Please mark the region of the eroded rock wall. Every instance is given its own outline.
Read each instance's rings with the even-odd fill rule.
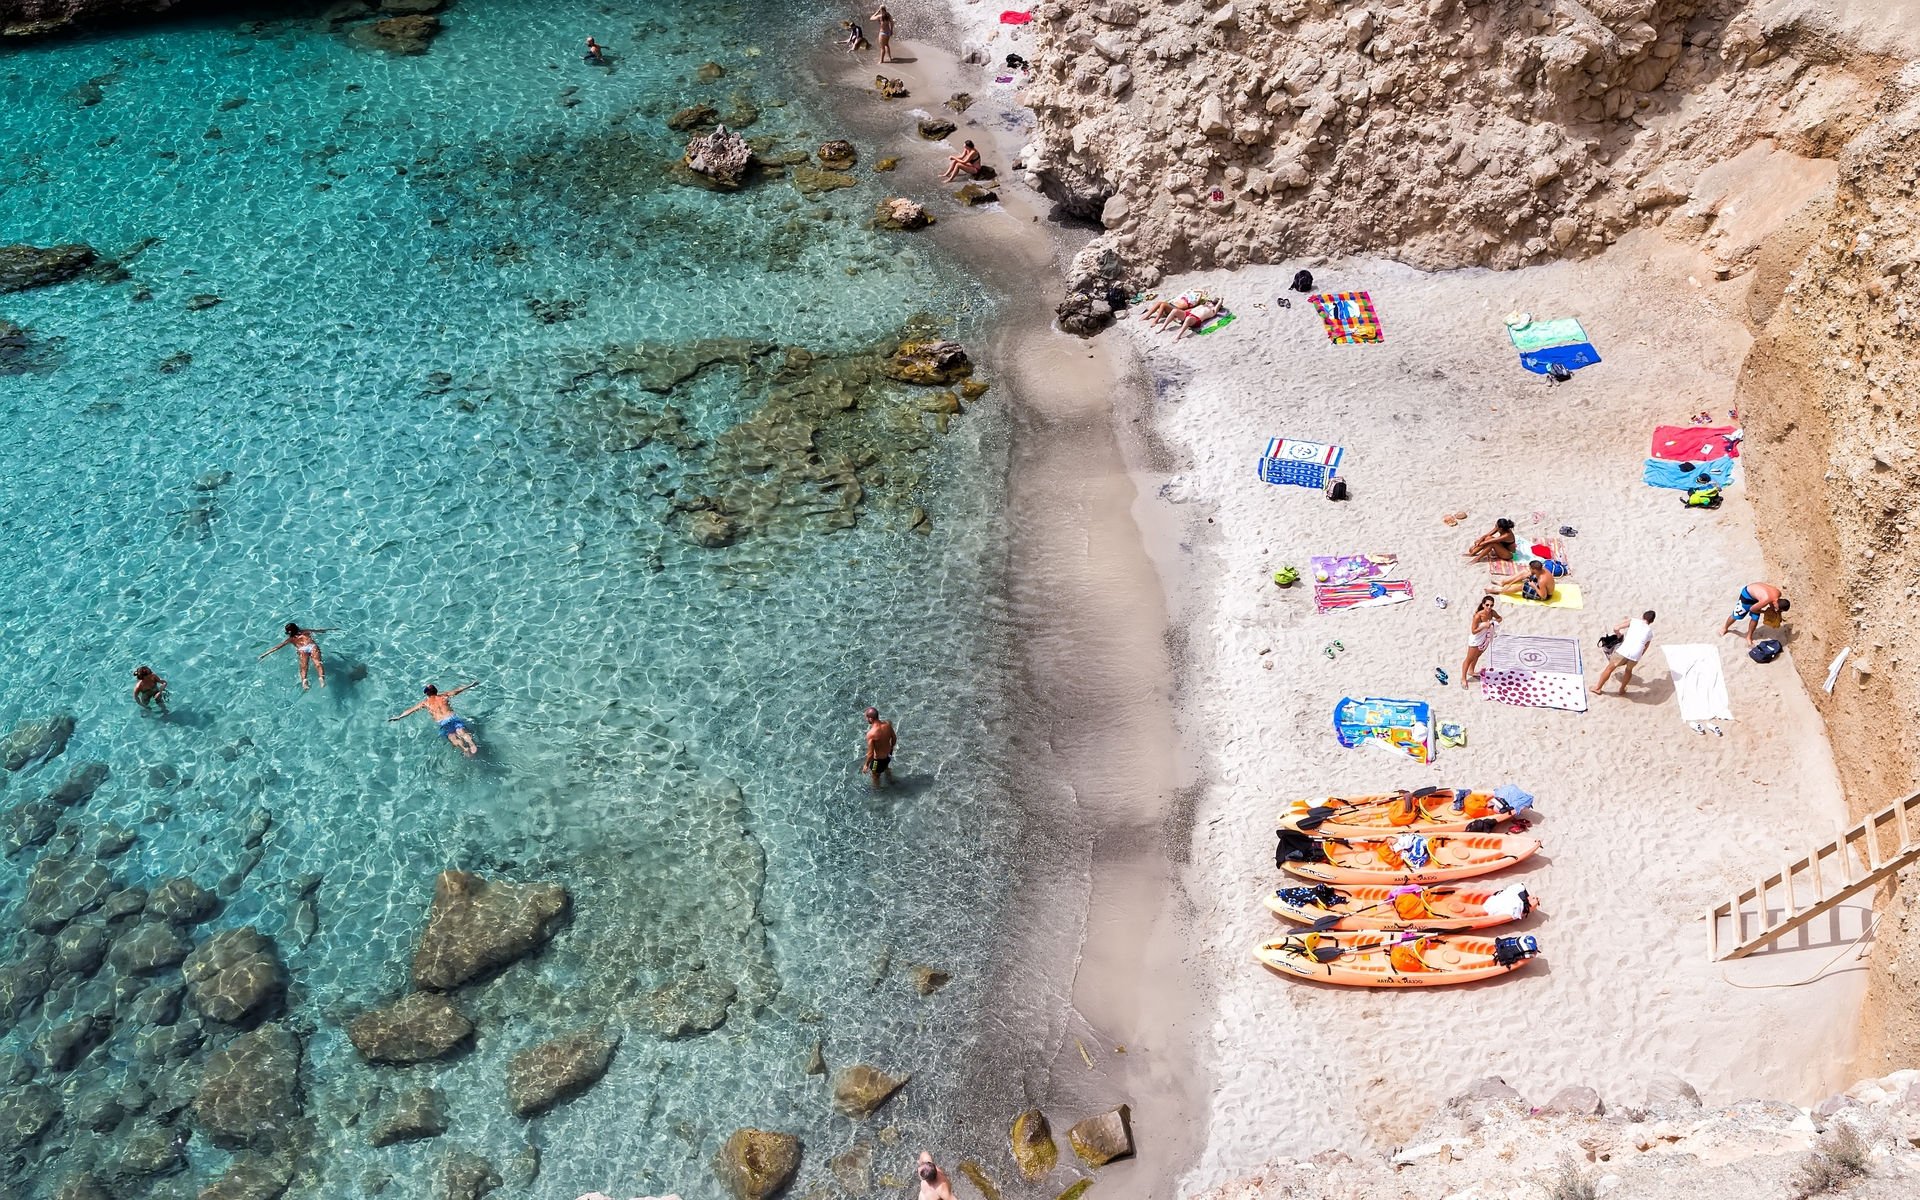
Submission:
[[[133,18],[140,18],[172,8],[179,0],[0,0],[0,37],[36,36],[82,25],[108,24]]]

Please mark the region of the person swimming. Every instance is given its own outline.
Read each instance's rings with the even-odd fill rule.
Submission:
[[[595,65],[605,65],[607,61],[602,48],[593,37],[589,36],[586,40],[583,61]]]
[[[300,682],[303,689],[308,688],[309,661],[317,674],[320,686],[325,687],[326,681],[323,656],[315,638],[317,634],[336,631],[328,628],[305,628],[295,623],[289,622],[284,626],[286,635],[283,641],[259,656],[259,661],[290,645],[296,649]]]
[[[388,718],[390,724],[424,709],[434,720],[441,735],[469,757],[476,755],[478,747],[464,718],[454,713],[451,704],[452,698],[477,685],[478,681],[471,681],[443,694],[432,684],[423,687],[425,699],[402,712]]]
[[[167,681],[156,674],[150,666],[140,665],[133,672],[137,681],[132,693],[140,708],[156,708],[163,716],[168,714],[166,694]]]

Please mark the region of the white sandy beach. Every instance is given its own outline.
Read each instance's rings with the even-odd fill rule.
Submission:
[[[1220,1002],[1210,1035],[1214,1082],[1208,1147],[1185,1192],[1279,1156],[1389,1145],[1478,1078],[1499,1075],[1538,1105],[1565,1084],[1591,1085],[1612,1105],[1640,1103],[1650,1077],[1669,1071],[1693,1083],[1710,1104],[1759,1095],[1808,1103],[1848,1082],[1864,975],[1847,949],[1865,914],[1854,906],[1773,952],[1728,965],[1708,962],[1703,915],[1720,898],[1836,828],[1845,809],[1823,728],[1789,664],[1753,664],[1740,638],[1715,636],[1741,584],[1768,578],[1741,485],[1718,512],[1696,512],[1639,479],[1652,428],[1706,409],[1724,417],[1747,334],[1727,313],[1741,301],[1742,282],[1716,283],[1703,259],[1640,235],[1593,261],[1506,273],[1423,274],[1389,262],[1310,264],[1322,290],[1370,290],[1386,331],[1384,345],[1332,345],[1303,297],[1276,308],[1296,264],[1166,280],[1163,295],[1195,283],[1224,293],[1240,317],[1223,331],[1177,343],[1126,320],[1120,327],[1148,356],[1157,384],[1150,421],[1178,464],[1172,474],[1143,477],[1143,525],[1175,521],[1179,540],[1158,551],[1188,652],[1182,679],[1184,737],[1209,758],[1187,885],[1199,908],[1192,955]],[[1545,908],[1521,928],[1538,936],[1544,956],[1517,975],[1474,987],[1379,993],[1292,982],[1254,964],[1249,951],[1280,925],[1259,901],[1281,879],[1273,864],[1275,815],[1287,799],[1437,784],[1491,788],[1510,781],[1537,794],[1543,853],[1517,870]],[[1468,619],[1489,569],[1461,561],[1464,544],[1504,514],[1526,535],[1572,524],[1567,552],[1587,606],[1578,612],[1502,604],[1506,633],[1576,637],[1594,679],[1598,635],[1642,608],[1658,610],[1654,641],[1628,698],[1594,697],[1586,714],[1502,705],[1458,687]],[[1464,722],[1470,742],[1427,765],[1376,748],[1341,749],[1330,716],[1341,696],[1428,699],[1438,720]],[[1417,598],[1391,607],[1315,615],[1310,582],[1283,592],[1272,572],[1320,553],[1396,553]],[[1605,361],[1552,388],[1519,367],[1501,320],[1514,309],[1582,319]],[[1735,716],[1721,737],[1696,734],[1678,716],[1661,644],[1718,643]],[[1254,460],[1274,435],[1343,444],[1352,501],[1257,481]],[[1839,954],[1843,961],[1809,987],[1753,988],[1808,977]],[[1439,519],[1461,509],[1471,516],[1456,529]]]

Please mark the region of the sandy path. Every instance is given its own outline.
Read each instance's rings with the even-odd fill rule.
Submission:
[[[1737,639],[1714,637],[1739,585],[1767,577],[1741,486],[1718,513],[1692,512],[1639,480],[1652,426],[1708,408],[1724,416],[1747,336],[1725,313],[1738,303],[1740,282],[1716,284],[1699,259],[1642,236],[1593,261],[1507,273],[1422,274],[1391,263],[1360,262],[1315,268],[1322,287],[1371,290],[1388,332],[1383,346],[1332,346],[1304,302],[1277,309],[1291,266],[1178,279],[1219,287],[1243,314],[1225,332],[1172,344],[1124,321],[1120,333],[1145,347],[1158,384],[1153,418],[1180,465],[1145,491],[1177,519],[1181,540],[1160,550],[1191,651],[1183,680],[1185,736],[1212,752],[1187,883],[1200,908],[1193,959],[1218,992],[1210,1144],[1191,1186],[1278,1155],[1391,1143],[1472,1080],[1498,1074],[1539,1104],[1564,1084],[1588,1084],[1614,1105],[1639,1103],[1649,1077],[1672,1070],[1715,1103],[1757,1096],[1810,1102],[1847,1081],[1864,974],[1850,959],[1813,986],[1752,991],[1729,985],[1802,979],[1841,952],[1861,926],[1858,907],[1781,951],[1724,967],[1706,960],[1703,914],[1719,897],[1834,829],[1844,810],[1823,728],[1789,666],[1752,664]],[[1529,924],[1546,953],[1521,976],[1475,987],[1372,994],[1296,983],[1266,973],[1248,953],[1278,925],[1259,900],[1275,884],[1273,818],[1284,799],[1437,783],[1491,787],[1511,780],[1538,794],[1545,853],[1520,872],[1547,908]],[[1577,637],[1592,681],[1600,663],[1593,639],[1634,611],[1657,609],[1656,637],[1630,698],[1594,698],[1587,714],[1512,707],[1465,696],[1457,685],[1470,608],[1487,575],[1458,557],[1466,541],[1502,514],[1528,532],[1569,523],[1579,529],[1568,550],[1587,608],[1568,612],[1504,605],[1507,632]],[[1329,716],[1342,695],[1429,699],[1439,719],[1464,721],[1471,741],[1426,767],[1389,752],[1338,747]],[[1397,552],[1418,598],[1399,606],[1316,616],[1306,585],[1283,593],[1269,581],[1277,566],[1336,552]],[[1606,360],[1556,389],[1518,368],[1500,320],[1511,309],[1581,317]],[[1736,718],[1722,737],[1696,735],[1679,719],[1660,644],[1719,640]],[[1253,462],[1269,435],[1341,442],[1355,498],[1333,505],[1313,491],[1258,483]],[[1438,517],[1462,508],[1472,516],[1456,531]],[[1330,662],[1321,647],[1337,637],[1347,651]]]

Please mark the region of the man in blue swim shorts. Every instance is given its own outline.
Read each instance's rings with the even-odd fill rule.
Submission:
[[[471,681],[442,695],[433,684],[424,686],[425,699],[399,714],[388,718],[391,723],[424,709],[435,721],[442,736],[469,756],[476,755],[478,747],[463,718],[453,712],[450,699],[477,685],[477,681]]]
[[[1753,583],[1741,588],[1736,608],[1725,621],[1720,632],[1725,636],[1739,620],[1748,620],[1747,642],[1753,644],[1757,630],[1766,613],[1783,614],[1789,610],[1790,604],[1778,586],[1767,583]]]

